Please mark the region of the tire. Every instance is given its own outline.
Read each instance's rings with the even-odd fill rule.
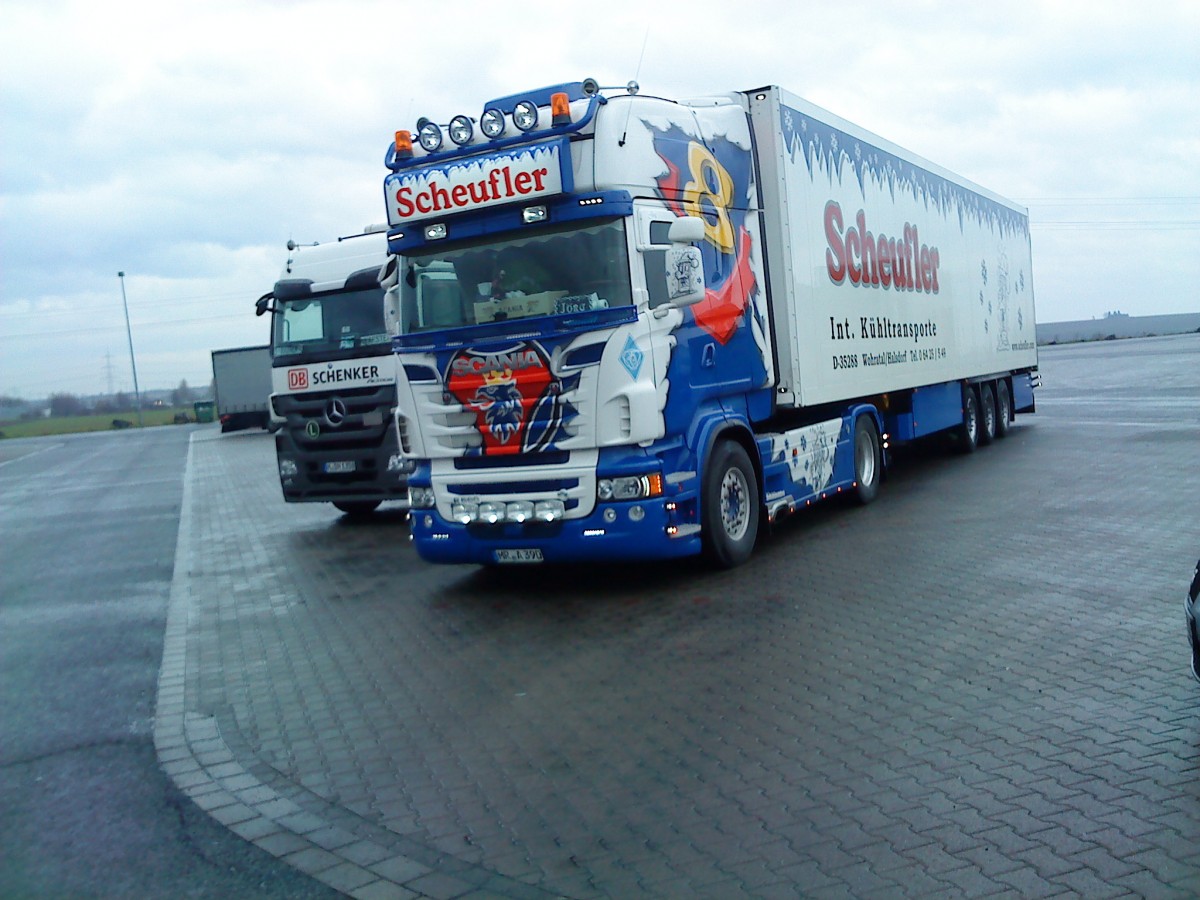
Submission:
[[[345,501],[332,503],[340,511],[353,518],[361,518],[371,515],[376,509],[380,505],[381,501]]]
[[[868,415],[858,416],[855,425],[854,458],[855,466],[855,488],[853,496],[860,505],[866,505],[873,501],[879,493],[882,470],[882,457],[879,434],[874,421]]]
[[[987,383],[979,385],[980,415],[980,424],[978,441],[981,446],[988,445],[995,439],[997,418],[996,407],[992,386]]]
[[[969,385],[962,385],[962,396],[963,421],[954,431],[959,452],[966,454],[974,452],[978,446],[980,425],[979,420],[979,403],[975,390]]]
[[[733,568],[743,563],[750,557],[756,541],[760,515],[760,500],[755,472],[748,455],[741,445],[725,439],[713,448],[705,473],[702,495],[702,532],[705,555],[711,563],[721,568]]]
[[[1001,380],[996,383],[996,438],[1003,438],[1009,433],[1012,421],[1012,403],[1011,394],[1007,381]]]

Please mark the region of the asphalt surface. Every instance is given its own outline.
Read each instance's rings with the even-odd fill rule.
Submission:
[[[1200,335],[1043,349],[1039,414],[1021,417],[1010,436],[965,458],[931,448],[899,457],[876,503],[863,509],[834,504],[796,517],[764,540],[746,567],[718,574],[692,564],[489,571],[422,564],[409,545],[402,511],[359,525],[323,506],[285,506],[280,499],[269,437],[197,431],[190,446],[153,726],[160,764],[182,792],[234,834],[352,897],[608,897],[1195,896],[1200,894],[1200,687],[1189,677],[1181,601],[1200,549],[1196,515],[1200,461]]]
[[[338,894],[233,834],[189,800],[161,771],[151,735],[190,428],[160,428],[143,431],[0,442],[0,897],[332,897]]]

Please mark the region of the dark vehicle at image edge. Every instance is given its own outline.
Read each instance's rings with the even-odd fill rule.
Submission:
[[[1193,677],[1200,681],[1200,633],[1197,625],[1196,610],[1197,600],[1200,595],[1200,561],[1198,561],[1185,602],[1185,616],[1191,657],[1190,664]]]

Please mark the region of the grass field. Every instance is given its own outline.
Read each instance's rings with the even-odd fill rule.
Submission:
[[[137,427],[137,412],[121,412],[76,416],[53,417],[0,423],[0,438],[31,437],[106,430],[113,430],[113,420],[123,420],[131,423],[131,427]],[[143,426],[147,427],[173,424],[177,414],[186,414],[189,421],[195,421],[195,411],[191,406],[174,408],[158,407],[142,411]]]

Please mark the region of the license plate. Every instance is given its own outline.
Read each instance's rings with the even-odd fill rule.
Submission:
[[[543,561],[542,550],[535,548],[521,548],[519,549],[498,549],[494,551],[494,557],[497,563],[539,563]]]
[[[349,461],[334,461],[324,463],[322,467],[324,472],[329,474],[354,472],[356,468],[356,462],[351,460]]]

